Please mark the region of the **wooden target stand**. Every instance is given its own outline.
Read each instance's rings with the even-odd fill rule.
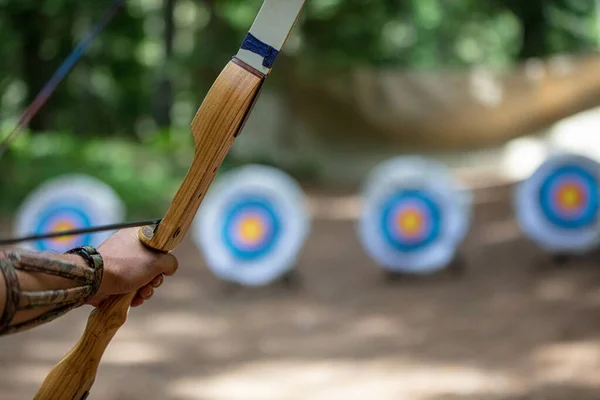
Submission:
[[[302,278],[302,274],[298,271],[296,265],[292,269],[276,279],[265,285],[254,287],[252,287],[236,282],[221,280],[218,281],[219,288],[222,293],[226,295],[238,294],[244,292],[252,291],[277,290],[282,290],[290,292],[301,290],[304,286],[304,282]]]
[[[444,268],[438,271],[426,274],[419,274],[387,270],[383,269],[382,274],[384,283],[390,285],[408,282],[413,282],[417,280],[429,280],[433,278],[442,278],[447,277],[453,279],[457,279],[464,278],[468,271],[468,267],[465,256],[461,252],[457,252],[451,262]]]
[[[544,253],[537,256],[533,266],[538,270],[566,268],[570,267],[579,262],[594,264],[598,264],[600,267],[600,246],[581,254],[577,254],[565,252],[558,252]]]

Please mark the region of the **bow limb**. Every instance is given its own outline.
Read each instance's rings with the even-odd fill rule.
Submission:
[[[160,252],[168,252],[176,248],[184,237],[192,222],[198,208],[235,138],[241,129],[248,113],[258,94],[264,80],[263,76],[239,65],[234,59],[225,68],[215,82],[197,113],[191,127],[195,139],[196,149],[192,164],[184,180],[163,220],[156,228],[147,226],[139,230],[140,240],[148,247]],[[120,327],[125,323],[130,305],[136,293],[131,293],[126,295],[116,296],[104,302],[91,313],[83,336],[75,346],[51,371],[44,381],[34,399],[41,400],[85,399],[94,382],[95,376],[104,351]]]
[[[191,130],[195,140],[196,151],[192,164],[166,215],[155,230],[147,226],[141,229],[139,235],[142,242],[149,247],[159,251],[168,252],[177,247],[187,232],[206,193],[224,159],[242,128],[263,84],[265,76],[239,61],[235,59],[230,61],[222,72],[198,111],[191,125]]]

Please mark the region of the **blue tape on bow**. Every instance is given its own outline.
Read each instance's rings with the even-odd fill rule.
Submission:
[[[279,51],[267,44],[263,42],[254,36],[250,33],[248,33],[241,47],[242,49],[250,51],[263,57],[263,66],[268,68],[272,68],[275,61],[279,53]]]

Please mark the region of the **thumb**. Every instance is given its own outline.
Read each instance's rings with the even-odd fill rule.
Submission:
[[[154,271],[156,276],[160,274],[163,274],[167,276],[171,276],[177,271],[178,267],[178,261],[176,257],[171,254],[162,254],[153,264]]]

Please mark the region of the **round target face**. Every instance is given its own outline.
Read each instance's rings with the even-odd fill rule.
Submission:
[[[18,236],[26,236],[80,229],[120,222],[124,219],[124,207],[121,201],[111,188],[97,179],[82,175],[67,175],[52,180],[42,185],[29,195],[17,212],[14,234]],[[23,244],[24,246],[37,251],[48,251],[64,252],[72,248],[84,245],[97,246],[115,232],[99,232],[73,236],[68,236],[45,239]]]
[[[34,232],[38,233],[42,233],[46,232],[51,233],[72,230],[92,226],[88,216],[78,208],[76,204],[69,204],[65,202],[64,204],[52,206],[40,213],[38,225],[35,228]],[[81,243],[91,243],[91,234],[85,234],[78,237],[74,236],[70,236],[58,237],[45,240],[39,240],[35,242],[38,250],[50,250],[65,251],[71,248],[76,247]]]
[[[549,251],[587,251],[598,244],[598,213],[599,201],[598,178],[600,174],[600,165],[594,161],[578,155],[557,155],[547,160],[533,175],[518,186],[516,193],[516,214],[522,230],[532,239]]]
[[[406,252],[425,247],[435,241],[440,236],[440,225],[441,213],[436,201],[431,198],[427,192],[419,190],[402,190],[390,196],[385,202],[383,202],[381,214],[381,230],[388,243],[400,251]]]
[[[594,224],[598,209],[598,188],[596,179],[591,172],[577,165],[565,165],[552,172],[543,182],[540,189],[540,205],[546,218],[557,227],[567,229],[580,229]]]
[[[224,243],[228,246],[237,258],[244,260],[255,260],[260,258],[269,253],[277,244],[281,230],[279,225],[281,217],[277,215],[272,203],[266,198],[250,193],[245,195],[243,200],[233,203],[225,212],[222,234]]]
[[[194,221],[192,235],[204,254],[207,264],[213,273],[222,279],[250,286],[265,285],[282,276],[295,266],[297,256],[303,245],[310,228],[310,219],[304,203],[304,195],[299,185],[289,176],[283,172],[274,168],[257,165],[248,165],[225,174],[215,183],[205,198]]]
[[[365,200],[363,211],[358,223],[359,240],[367,252],[381,267],[394,271],[413,273],[430,273],[441,269],[448,265],[454,257],[456,249],[467,233],[470,218],[471,196],[469,192],[461,188],[442,164],[420,157],[398,157],[383,163],[372,172],[365,183],[363,192]]]

